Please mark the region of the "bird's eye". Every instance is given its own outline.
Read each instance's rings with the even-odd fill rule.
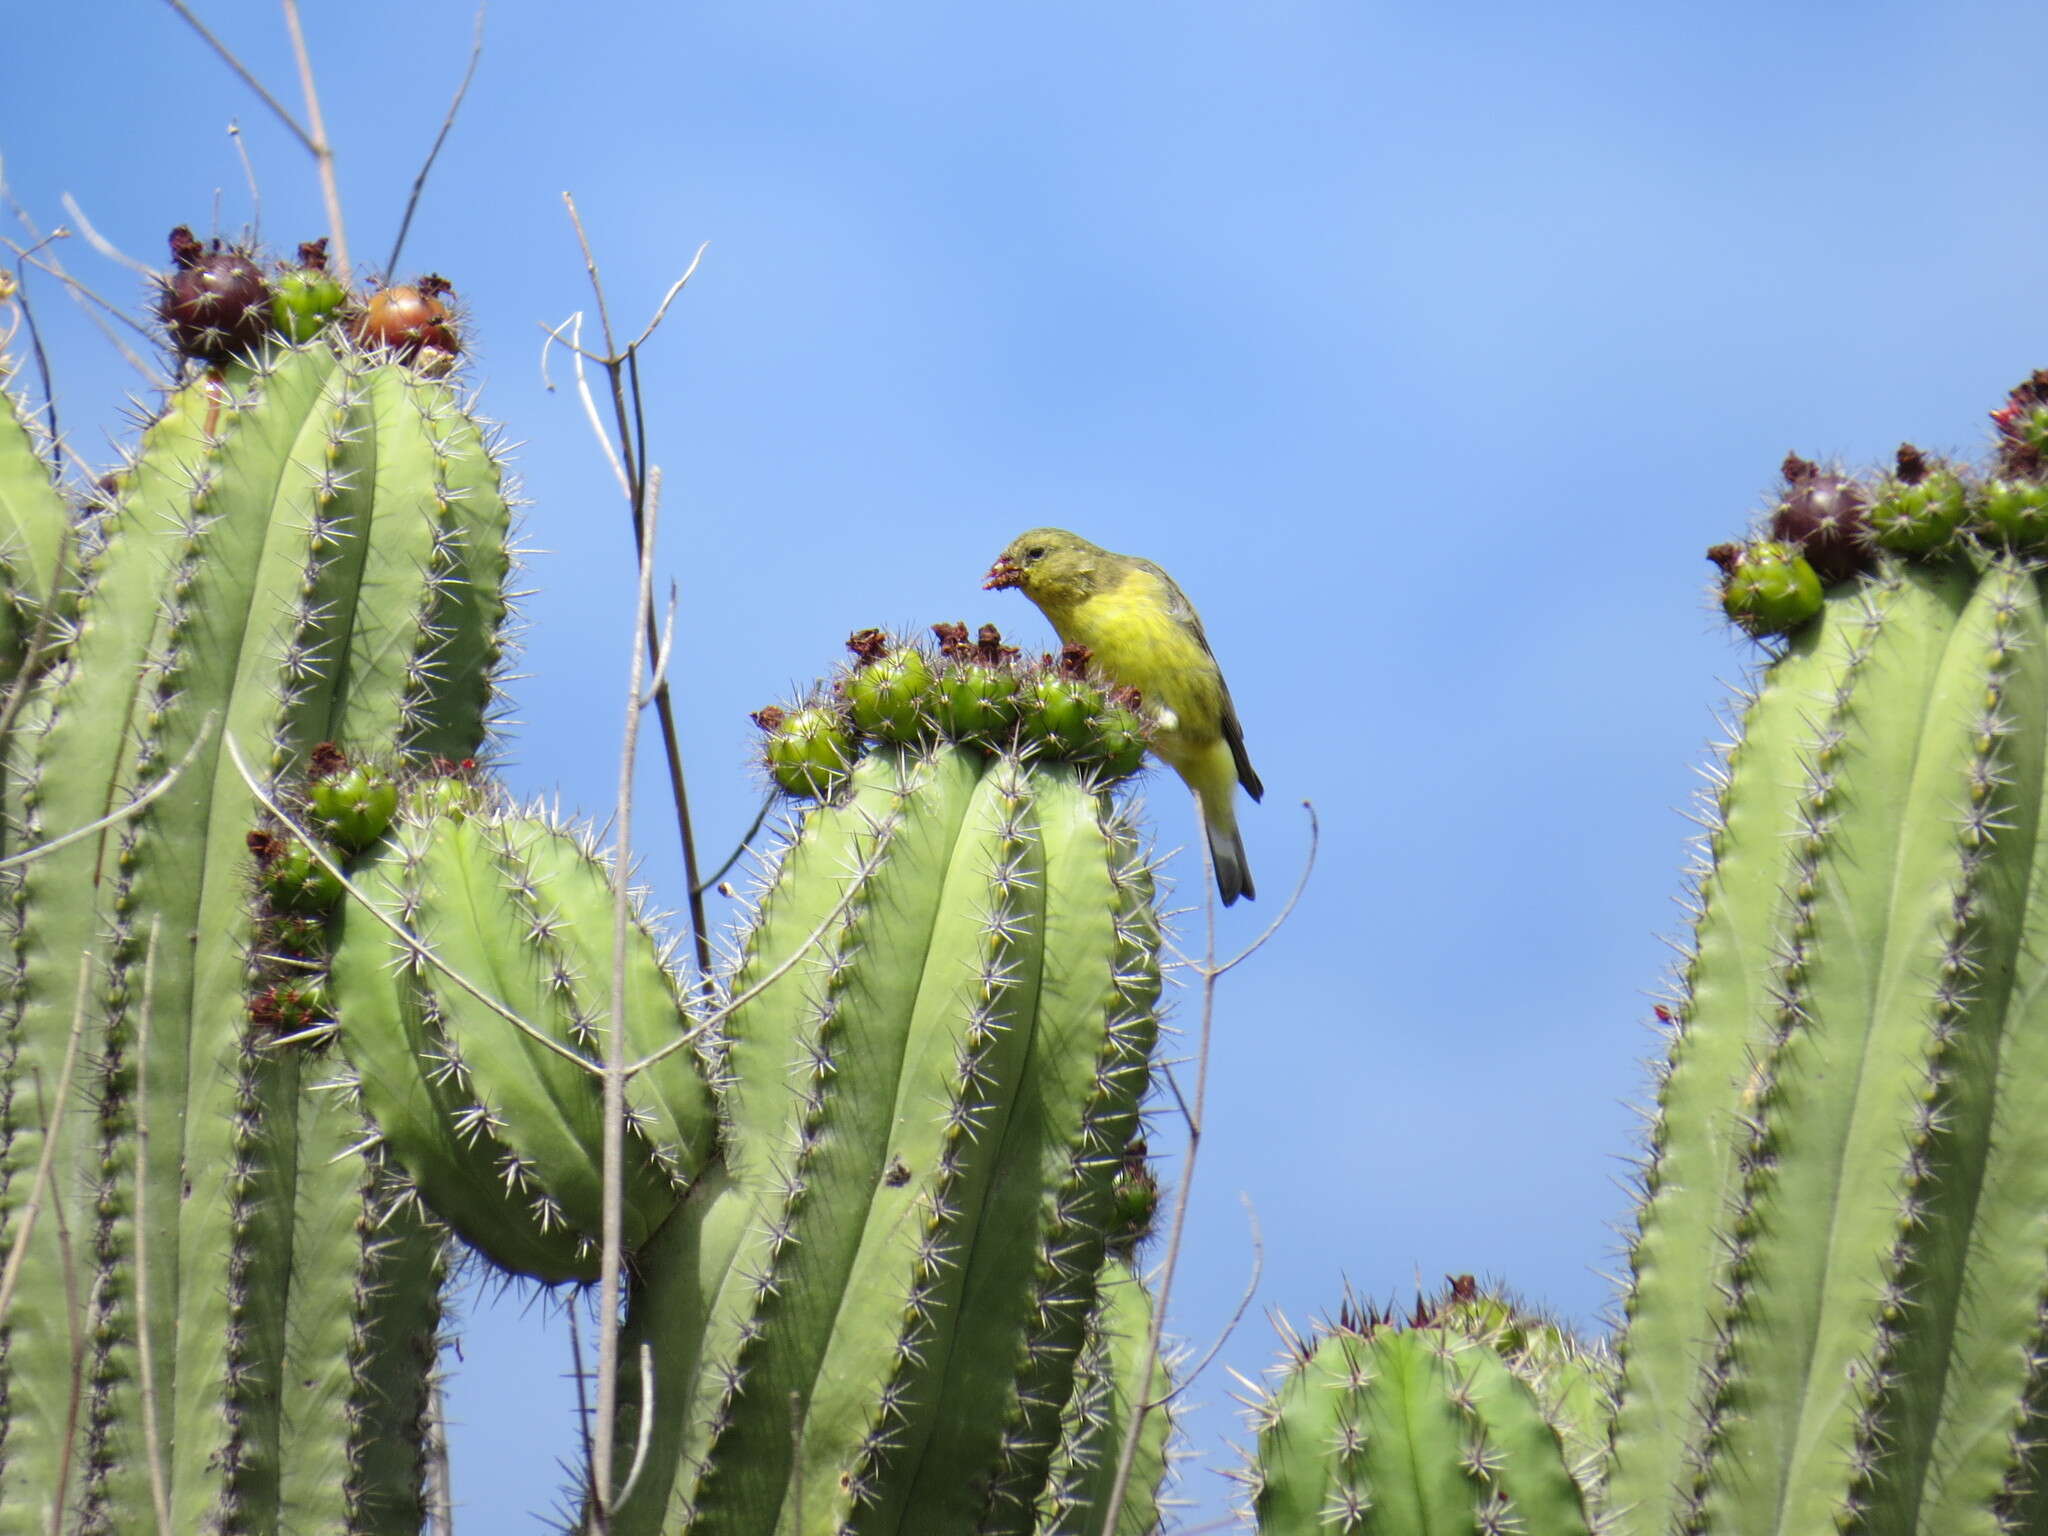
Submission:
[[[1046,551],[1043,546],[1030,548],[1026,553],[1027,560],[1035,561],[1040,559],[1045,555]]]

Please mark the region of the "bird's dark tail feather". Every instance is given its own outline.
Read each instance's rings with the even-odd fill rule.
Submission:
[[[1225,906],[1230,906],[1240,898],[1253,899],[1256,893],[1240,833],[1234,825],[1221,835],[1216,828],[1209,828],[1209,845],[1220,896]]]

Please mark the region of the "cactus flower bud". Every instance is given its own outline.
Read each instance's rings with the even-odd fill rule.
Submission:
[[[1723,544],[1710,549],[1707,556],[1723,569],[1722,605],[1728,616],[1754,636],[1789,632],[1818,614],[1823,604],[1821,583],[1811,564],[1786,542],[1760,539],[1745,546]]]

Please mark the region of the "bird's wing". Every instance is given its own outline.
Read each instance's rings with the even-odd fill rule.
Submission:
[[[1231,752],[1239,781],[1255,802],[1262,800],[1263,786],[1248,757],[1241,725],[1219,666],[1217,676],[1221,699],[1221,732]],[[1158,579],[1165,591],[1168,613],[1190,632],[1213,662],[1214,656],[1198,613],[1191,601],[1168,573],[1154,562],[1135,558],[1133,562]]]
[[[1167,611],[1172,618],[1190,631],[1206,653],[1213,657],[1200,617],[1191,601],[1168,573],[1155,563],[1147,560],[1132,557],[1132,563],[1157,579],[1165,590]]]

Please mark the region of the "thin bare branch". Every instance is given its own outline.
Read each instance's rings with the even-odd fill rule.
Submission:
[[[429,175],[453,127],[477,69],[483,47],[485,7],[479,3],[474,20],[472,45],[465,71],[423,164],[415,179],[383,273],[386,282],[395,280],[400,255]]]
[[[89,951],[82,954],[72,1022],[53,1100],[42,1104],[41,1111],[45,1130],[36,1168],[18,1217],[17,1229],[0,1277],[0,1320],[7,1318],[29,1242],[47,1193],[78,1051],[86,1023],[86,1003],[94,959]]]
[[[299,74],[311,132],[310,148],[315,158],[329,222],[334,268],[343,282],[348,281],[351,265],[344,225],[333,148],[325,128],[310,55],[305,42],[296,0],[281,0]]]
[[[1301,805],[1309,817],[1310,829],[1309,848],[1295,886],[1286,903],[1262,933],[1246,947],[1216,970],[1218,976],[1225,974],[1253,956],[1269,942],[1288,921],[1298,905],[1315,867],[1319,846],[1319,821],[1312,803],[1304,800]]]
[[[243,170],[250,197],[250,238],[252,245],[260,247],[262,202],[260,186],[249,154],[245,135],[241,131],[238,120],[231,118],[227,130]]]
[[[133,1260],[138,1319],[136,1332],[140,1399],[150,1491],[156,1519],[157,1536],[172,1536],[172,1522],[159,1418],[160,1405],[155,1381],[152,1312],[149,1303],[149,1243],[148,1196],[150,1180],[149,1151],[149,1045],[153,1016],[155,970],[162,918],[154,917],[151,922],[145,955],[143,991],[136,1042],[136,1069],[140,1088],[134,1097],[136,1174],[133,1202]]]
[[[670,306],[694,275],[708,246],[708,242],[701,243],[685,271],[672,285],[660,302],[653,316],[647,323],[642,332],[629,347],[629,351],[636,351],[650,339],[661,324]]]
[[[600,362],[580,346],[581,312],[577,312],[555,328],[542,327],[549,339],[542,349],[541,364],[544,383],[551,392],[554,387],[547,374],[547,355],[550,347],[559,343],[571,354],[577,392],[593,435],[597,440],[623,495],[630,500],[632,496],[631,482],[599,414],[595,400],[590,390],[584,365],[586,359]],[[560,331],[571,326],[575,327],[576,341],[563,339]]]
[[[77,230],[94,250],[103,257],[150,281],[154,281],[159,276],[154,268],[128,255],[99,233],[71,194],[67,192],[60,195],[60,202]]]
[[[426,1430],[427,1443],[425,1447],[427,1515],[432,1536],[454,1536],[453,1502],[445,1396],[440,1372],[437,1367],[430,1378]]]
[[[768,815],[780,797],[775,791],[771,790],[764,797],[761,805],[749,828],[741,837],[731,853],[716,871],[706,877],[698,892],[714,888],[747,851],[753,838],[758,834]]]
[[[677,587],[672,581],[661,634],[652,675],[646,692],[639,697],[639,705],[643,710],[665,686],[672,649],[677,602]]]
[[[1262,1235],[1255,1208],[1248,1194],[1241,1193],[1240,1198],[1246,1209],[1253,1255],[1252,1269],[1238,1304],[1229,1320],[1209,1347],[1196,1362],[1164,1396],[1147,1402],[1144,1406],[1148,1412],[1172,1402],[1190,1387],[1210,1365],[1240,1325],[1261,1283],[1264,1253]]]
[[[615,1507],[623,1507],[630,1499],[644,1468],[651,1441],[652,1422],[654,1415],[654,1370],[650,1344],[643,1340],[639,1346],[640,1388],[640,1412],[637,1426],[635,1454],[626,1479],[616,1496]]]
[[[0,870],[33,861],[130,818],[169,790],[195,758],[213,727],[214,715],[210,712],[184,755],[154,784],[114,811],[58,837],[0,860]]]
[[[214,51],[217,55],[279,119],[307,150],[317,156],[320,152],[313,139],[291,114],[261,83],[230,49],[213,33],[182,0],[165,0]]]
[[[614,820],[612,973],[610,1020],[606,1038],[603,1082],[601,1250],[600,1254],[598,1372],[591,1468],[593,1507],[601,1531],[609,1529],[617,1407],[619,1306],[623,1260],[623,1146],[627,1068],[626,1031],[626,973],[631,924],[631,830],[646,648],[641,638],[652,619],[653,568],[659,517],[660,475],[658,468],[649,475],[640,557]]]

